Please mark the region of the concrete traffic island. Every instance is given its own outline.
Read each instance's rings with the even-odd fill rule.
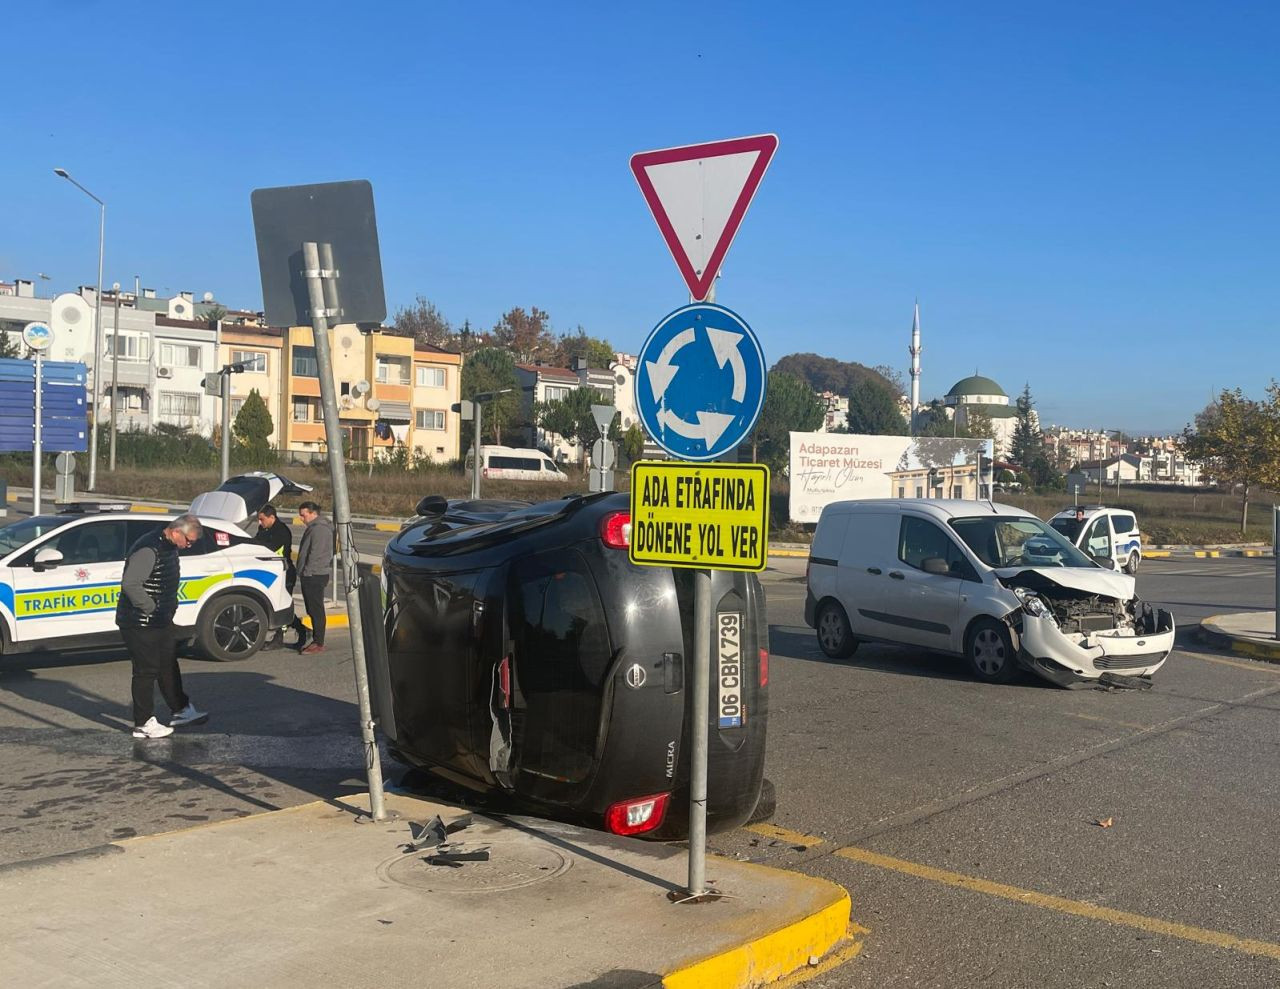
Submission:
[[[24,905],[0,916],[0,970],[12,985],[127,987],[160,983],[219,987],[308,985],[534,987],[759,987],[815,963],[830,951],[849,958],[849,897],[841,886],[795,873],[717,858],[708,859],[708,877],[726,896],[712,904],[672,904],[666,894],[683,886],[687,861],[683,850],[536,819],[483,817],[448,837],[464,855],[488,849],[489,861],[448,860],[432,848],[408,851],[409,821],[456,820],[465,812],[406,795],[387,794],[387,805],[400,819],[373,823],[358,812],[368,801],[320,801],[285,810],[116,843],[0,872],[6,903]]]
[[[1198,638],[1206,644],[1264,661],[1280,663],[1280,641],[1276,637],[1276,611],[1260,611],[1218,615],[1202,620],[1198,632]]]

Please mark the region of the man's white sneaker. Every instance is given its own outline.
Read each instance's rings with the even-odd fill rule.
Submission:
[[[159,723],[153,715],[144,725],[135,727],[132,733],[133,737],[139,739],[156,739],[166,737],[173,733],[173,728]]]
[[[208,712],[199,712],[189,700],[188,705],[182,710],[173,714],[170,721],[170,729],[174,728],[203,723],[208,720]]]

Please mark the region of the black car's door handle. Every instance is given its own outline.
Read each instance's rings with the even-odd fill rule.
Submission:
[[[905,578],[903,572],[892,571],[888,574],[890,578],[898,580],[904,580]]]
[[[879,568],[870,567],[872,568],[867,568],[867,573],[875,575],[880,575],[883,571]]]

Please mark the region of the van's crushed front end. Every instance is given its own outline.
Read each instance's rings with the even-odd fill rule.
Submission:
[[[1018,605],[1006,618],[1014,634],[1020,664],[1061,687],[1096,681],[1106,673],[1148,678],[1162,666],[1174,646],[1175,626],[1171,612],[1149,606],[1134,595],[1134,578],[1101,570],[1093,572],[1069,567],[999,571],[1000,582],[1012,592]]]

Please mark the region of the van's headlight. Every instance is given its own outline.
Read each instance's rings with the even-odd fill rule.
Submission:
[[[1033,617],[1055,621],[1051,610],[1035,592],[1020,587],[1013,588],[1013,592],[1020,602],[1024,611]]]

